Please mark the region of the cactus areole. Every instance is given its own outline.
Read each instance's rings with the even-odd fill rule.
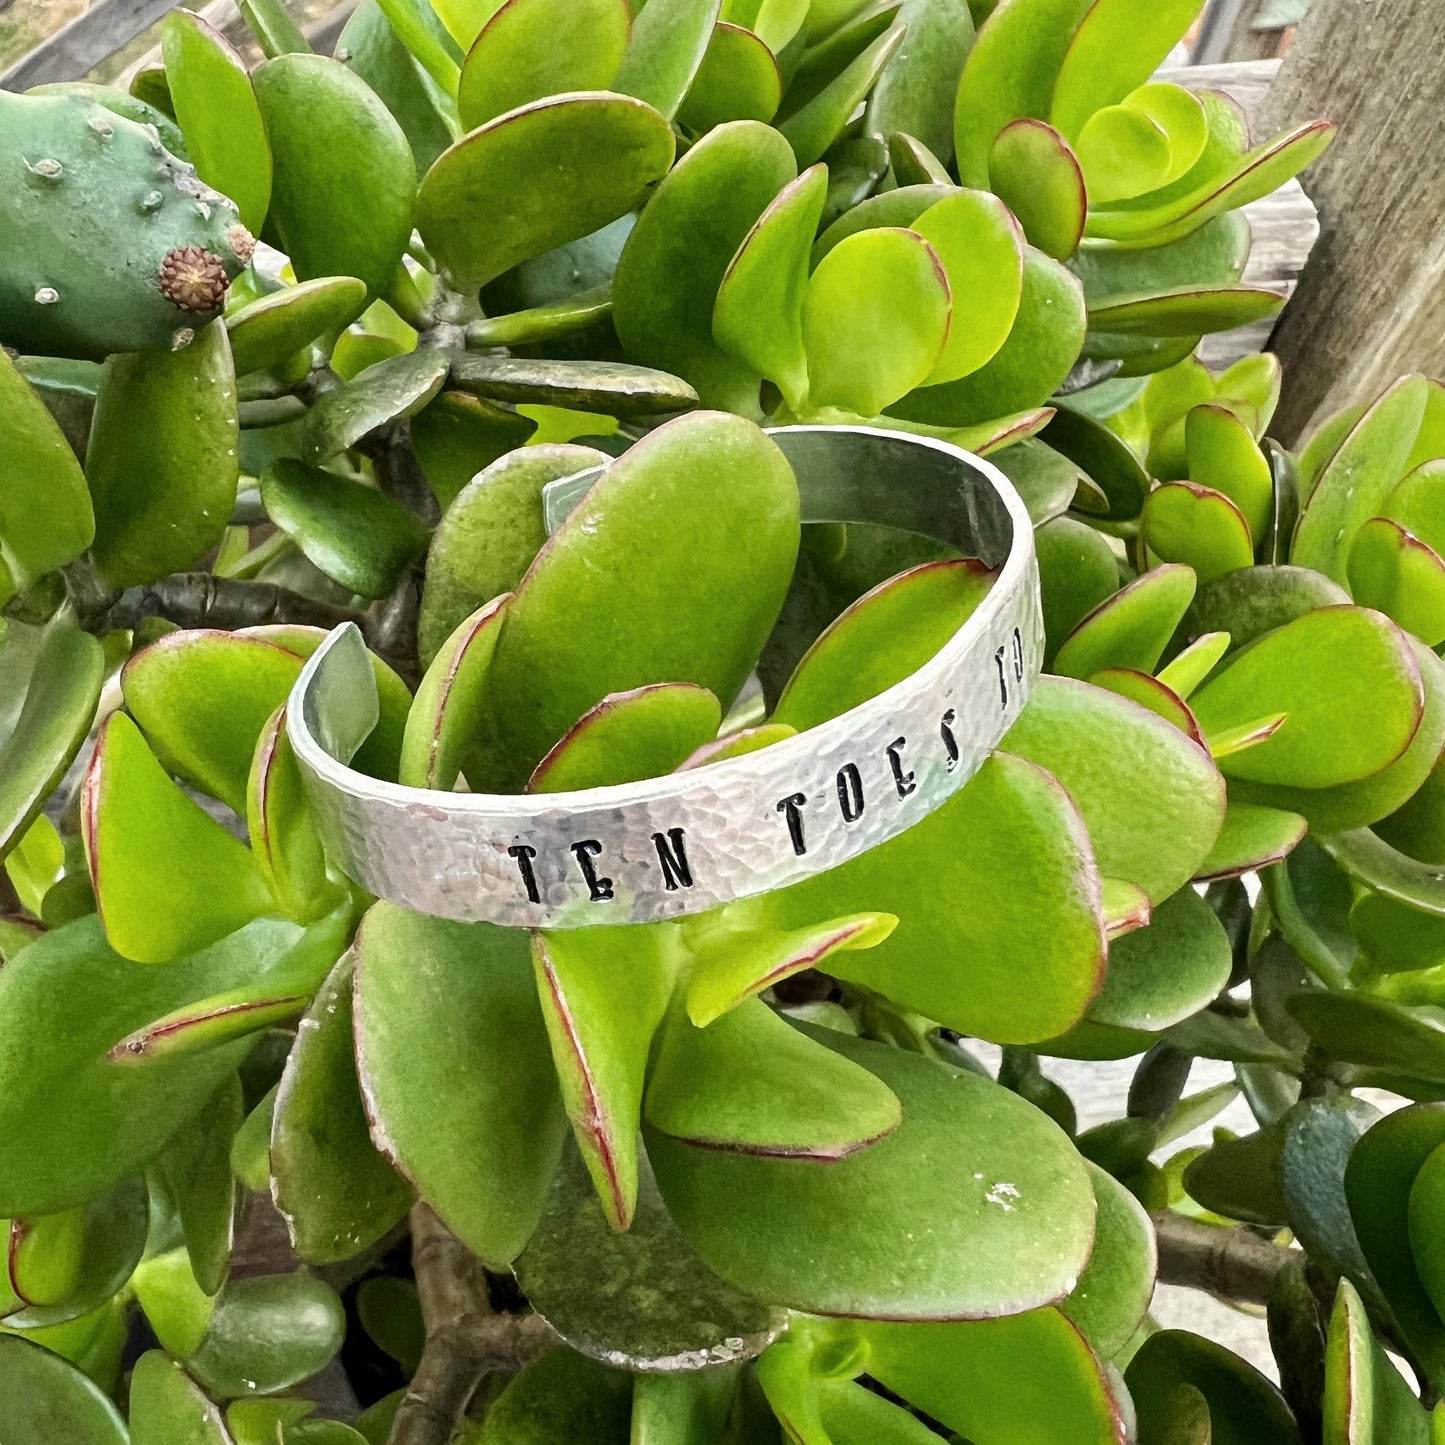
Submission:
[[[0,234],[4,239],[0,270],[0,336],[21,351],[97,360],[113,352],[173,349],[177,334],[218,316],[230,283],[249,261],[255,246],[231,201],[202,183],[191,166],[166,151],[156,130],[77,95],[17,95],[0,92],[0,164],[7,172],[0,190]]]

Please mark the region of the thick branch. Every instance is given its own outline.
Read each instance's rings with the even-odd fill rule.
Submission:
[[[213,576],[205,572],[178,573],[151,584],[129,588],[120,593],[76,600],[81,626],[96,633],[133,628],[148,618],[161,618],[186,628],[212,628],[227,630],[272,623],[300,624],[330,628],[343,621],[366,622],[363,613],[316,601],[270,583]]]
[[[498,1314],[491,1309],[483,1267],[441,1223],[426,1204],[418,1203],[412,1211],[413,1263],[427,1334],[421,1362],[398,1411],[388,1445],[448,1445],[481,1379],[492,1370],[517,1370],[555,1343],[555,1337],[539,1316]]]
[[[1165,1283],[1188,1286],[1239,1302],[1265,1304],[1268,1300],[1277,1275],[1298,1255],[1292,1249],[1269,1243],[1246,1229],[1208,1225],[1165,1210],[1152,1214],[1159,1249],[1159,1279]]]

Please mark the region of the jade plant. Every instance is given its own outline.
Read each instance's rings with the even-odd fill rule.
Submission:
[[[1325,121],[1255,142],[1228,97],[1155,78],[1200,0],[453,0],[361,0],[331,57],[313,53],[277,0],[240,0],[260,62],[181,9],[129,91],[76,82],[0,99],[0,835],[0,1437],[6,1445],[917,1444],[1423,1445],[1444,1431],[1445,1199],[1445,463],[1445,389],[1410,376],[1287,449],[1268,436],[1282,377],[1268,354],[1213,372],[1195,357],[1202,336],[1273,315],[1283,298],[1241,282],[1251,237],[1242,210],[1306,166],[1330,140]],[[1047,639],[1044,676],[998,752],[926,821],[827,874],[675,923],[537,932],[434,918],[365,896],[327,846],[290,742],[286,698],[330,627],[354,621],[369,644],[378,708],[353,764],[373,778],[439,790],[558,792],[700,768],[808,731],[912,673],[974,612],[995,579],[980,562],[886,527],[800,524],[796,479],[763,427],[823,421],[938,436],[990,457],[1020,491],[1035,529]],[[1158,1277],[1267,1312],[1277,1375],[1148,1314]],[[1056,1060],[1138,1060],[1118,1117],[1081,1130]],[[543,487],[606,463],[582,523],[548,536]],[[1180,1143],[1241,1098],[1254,1127]],[[1225,1083],[1189,1091],[1197,1059],[1232,1068]]]

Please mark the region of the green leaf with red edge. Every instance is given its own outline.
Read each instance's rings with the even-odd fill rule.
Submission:
[[[1032,1439],[1068,1440],[1083,1445],[1118,1445],[1124,1438],[1123,1409],[1115,1388],[1078,1327],[1061,1310],[1049,1307],[1006,1318],[942,1324],[899,1324],[871,1322],[864,1326],[869,1373],[887,1387],[950,1428],[965,1431],[970,1438],[986,1442],[1022,1442]],[[1016,1362],[1029,1359],[1031,1388],[1021,1388]]]
[[[1124,1375],[1138,1416],[1140,1445],[1174,1445],[1172,1395],[1183,1385],[1193,1386],[1207,1400],[1212,1429],[1212,1445],[1300,1445],[1301,1435],[1278,1389],[1252,1366],[1213,1341],[1178,1330],[1164,1330],[1148,1337],[1131,1361]]]
[[[107,1056],[113,1064],[146,1066],[157,1060],[208,1050],[299,1016],[345,947],[352,931],[353,913],[347,905],[308,928],[288,949],[238,987],[187,1002],[184,1006],[151,1020],[115,1043]]]
[[[235,1241],[237,1190],[230,1163],[231,1150],[245,1111],[240,1077],[234,1075],[223,1083],[196,1122],[173,1138],[154,1164],[180,1222],[192,1275],[206,1295],[215,1295],[227,1277]]]
[[[160,1350],[149,1350],[138,1359],[131,1374],[129,1401],[131,1445],[231,1445],[231,1438],[221,1411],[188,1375],[180,1362]]]
[[[631,16],[626,0],[514,0],[495,11],[473,41],[462,67],[457,93],[457,106],[462,127],[469,132],[516,108],[558,93],[607,89],[617,74],[631,31]]]
[[[13,681],[20,699],[11,728],[0,728],[0,861],[17,846],[55,788],[59,785],[90,730],[100,696],[105,667],[103,650],[97,639],[63,622],[47,630],[27,669],[28,677],[17,677],[6,667],[7,681]]]
[[[1269,463],[1245,422],[1223,403],[1206,403],[1191,408],[1184,421],[1189,480],[1223,493],[1233,501],[1248,525],[1251,538],[1258,544],[1266,538],[1274,500],[1274,484]]]
[[[1077,625],[1059,648],[1052,671],[1084,680],[1107,667],[1123,667],[1151,674],[1187,611],[1195,595],[1196,579],[1191,568],[1168,564],[1152,569],[1111,596]]]
[[[1335,128],[1331,122],[1316,120],[1281,134],[1248,153],[1227,159],[1224,168],[1207,174],[1190,189],[1184,183],[1197,174],[1193,171],[1170,189],[1171,195],[1154,205],[1140,208],[1091,209],[1086,226],[1086,236],[1119,242],[1126,246],[1158,246],[1191,235],[1211,220],[1274,191],[1319,156],[1332,141]]]
[[[1089,302],[1089,325],[1096,333],[1126,337],[1148,337],[1166,340],[1179,336],[1194,337],[1211,332],[1224,331],[1270,319],[1284,306],[1285,297],[1266,289],[1244,286],[1207,286],[1195,284],[1149,294],[1103,296]]]
[[[834,1161],[875,1143],[897,1127],[901,1118],[897,1098],[875,1076],[800,1034],[759,999],[750,997],[703,1028],[693,1024],[680,1004],[674,1006],[660,1028],[644,1099],[644,1116],[650,1128],[688,1143],[752,1154]]]
[[[1041,405],[1054,394],[1079,356],[1087,326],[1082,285],[1061,264],[1032,247],[1024,248],[1024,281],[1017,314],[1007,340],[983,366],[957,381],[937,387],[924,386],[889,407],[891,413],[905,419],[952,426],[967,425]]]
[[[908,228],[931,245],[942,267],[956,311],[941,353],[924,382],[929,385],[945,384],[976,371],[997,353],[1008,337],[1018,313],[1024,282],[1024,239],[1018,222],[1003,202],[989,192],[962,189],[929,207]]]
[[[997,574],[971,558],[925,563],[888,578],[849,606],[809,648],[783,690],[770,721],[802,730],[815,726],[886,690],[921,667],[963,624],[987,594]]]
[[[910,227],[927,209],[958,192],[957,187],[947,181],[912,184],[877,193],[863,200],[845,212],[829,225],[812,245],[811,266],[816,267],[837,244],[847,237],[865,230],[883,227]]]
[[[1286,565],[1261,564],[1224,575],[1200,587],[1189,620],[1191,631],[1225,630],[1231,635],[1231,649],[1241,649],[1262,635],[1316,609],[1350,602],[1348,592],[1321,574],[1305,568]]]
[[[801,329],[808,360],[810,406],[835,407],[872,417],[925,381],[940,361],[949,332],[952,302],[947,276],[936,250],[914,231],[897,228],[875,228],[848,236],[831,249],[810,275],[804,297]]]
[[[282,705],[300,673],[302,657],[280,645],[252,636],[211,630],[174,630],[131,656],[120,674],[124,703],[167,768],[242,814],[247,807],[247,783],[258,741],[278,707]]]
[[[1124,698],[1071,679],[1042,678],[1023,713],[1001,746],[1049,770],[1069,792],[1084,817],[1102,872],[1140,884],[1156,903],[1170,895],[1191,878],[1210,849],[1222,825],[1225,808],[1225,782],[1204,749],[1167,722]],[[1148,810],[1141,815],[1136,799],[1148,797]]]
[[[239,439],[234,368],[224,326],[206,326],[180,351],[114,354],[105,362],[86,451],[85,472],[95,509],[96,529],[91,555],[106,584],[116,587],[144,584],[195,565],[219,540],[233,509],[237,485]]]
[[[759,429],[741,418],[702,411],[662,425],[612,464],[547,544],[517,589],[492,661],[487,687],[489,741],[484,771],[468,778],[474,788],[519,786],[560,735],[607,694],[658,682],[692,682],[709,689],[728,707],[739,691],[776,619],[792,575],[799,535],[797,486],[782,453]],[[644,576],[636,575],[635,558],[650,558]],[[745,534],[751,543],[741,552],[730,541]],[[655,548],[660,535],[670,538],[664,553]]]
[[[1093,685],[1135,702],[1168,721],[1196,742],[1204,745],[1205,741],[1187,704],[1164,683],[1148,674],[1131,668],[1106,668],[1087,679]]]
[[[6,353],[0,357],[0,454],[7,480],[0,488],[0,535],[5,547],[5,563],[0,569],[0,595],[5,601],[36,578],[74,560],[94,540],[95,524],[87,481],[65,435],[38,393]]]
[[[82,792],[82,831],[97,904],[113,947],[141,963],[168,963],[202,949],[269,910],[271,899],[250,851],[168,778],[128,716],[113,714],[102,729]],[[158,857],[170,860],[164,871],[156,868]]]
[[[1429,1445],[1433,1433],[1426,1410],[1374,1333],[1363,1301],[1351,1281],[1342,1279],[1331,1318],[1325,1356],[1324,1411],[1324,1441],[1332,1445]]]
[[[1423,376],[1410,374],[1389,386],[1343,437],[1326,465],[1305,502],[1289,557],[1297,565],[1313,568],[1342,584],[1347,580],[1349,550],[1360,527],[1379,512],[1403,475],[1424,414],[1429,385]]]
[[[699,748],[679,766],[679,771],[704,766],[711,763],[757,751],[796,734],[796,729],[783,724],[766,723],[753,728],[745,728],[717,739]]]
[[[607,1219],[618,1229],[626,1228],[636,1204],[638,1184],[638,1138],[645,1073],[653,1040],[672,994],[679,962],[672,925],[606,927],[533,934],[532,951],[537,984],[563,1102]]]
[[[1188,30],[1202,7],[1201,0],[1168,0],[1143,14],[1127,0],[1092,0],[1067,45],[1054,86],[1050,119],[1067,136],[1076,136],[1090,117],[1102,107],[1118,104],[1147,81]]]
[[[1084,229],[1088,203],[1082,168],[1072,148],[1059,132],[1042,120],[1024,117],[1005,125],[993,139],[988,161],[989,187],[1006,203],[1018,219],[1031,245],[1057,260],[1066,260],[1076,251]]]
[[[1048,774],[1017,757],[996,756],[948,803],[898,837],[824,874],[768,896],[763,915],[771,926],[799,928],[863,904],[892,913],[901,920],[890,936],[866,952],[830,954],[828,970],[952,1028],[996,1041],[1025,1043],[1062,1032],[1079,1018],[1100,984],[1104,942],[1097,867],[1082,819],[1064,788]],[[967,959],[967,966],[940,967],[940,959]]]
[[[1207,632],[1198,637],[1156,673],[1157,677],[1179,697],[1186,700],[1207,677],[1228,650],[1231,640],[1228,632]]]
[[[5,1329],[46,1329],[78,1318],[104,1305],[125,1287],[144,1251],[148,1225],[148,1193],[144,1181],[137,1176],[104,1190],[68,1212],[12,1219],[5,1227],[5,1248],[8,1290],[0,1311]],[[64,1256],[61,1271],[56,1271],[57,1255]],[[56,1240],[57,1230],[69,1238]]]
[[[451,791],[466,765],[468,751],[475,746],[488,673],[512,594],[503,592],[460,623],[439,648],[419,686],[407,717],[398,780],[405,786]]]
[[[371,777],[395,780],[407,716],[412,698],[407,685],[389,665],[372,652],[370,659],[378,693],[379,713],[377,723],[352,758],[351,766]],[[262,638],[297,653],[304,660],[312,655],[328,635],[324,629],[296,624],[270,624],[239,629],[239,635]]]
[[[334,1357],[344,1338],[346,1322],[342,1303],[328,1284],[304,1271],[287,1274],[258,1275],[230,1281],[219,1294],[205,1334],[198,1348],[186,1360],[187,1367],[213,1396],[229,1398],[278,1393],[316,1374]]]
[[[1095,1164],[1088,1168],[1097,1203],[1095,1242],[1089,1261],[1075,1288],[1059,1307],[1082,1334],[1100,1359],[1111,1360],[1123,1350],[1147,1315],[1154,1288],[1158,1260],[1154,1228],[1145,1209],[1126,1188]]]
[[[545,444],[514,449],[479,471],[448,506],[429,546],[417,632],[421,659],[429,666],[456,628],[483,606],[515,588],[548,537],[542,513],[541,492],[545,484],[610,460],[605,454],[592,448],[565,444]]]
[[[1240,876],[1280,861],[1304,838],[1308,825],[1304,816],[1283,809],[1231,799],[1226,811],[1224,824],[1195,877],[1208,880]]]
[[[1409,470],[1389,494],[1381,509],[1381,515],[1398,523],[1438,552],[1445,546],[1445,459],[1432,457]],[[1421,437],[1427,439],[1436,413],[1445,409],[1445,404],[1436,400],[1440,393],[1438,385],[1431,382],[1427,401],[1426,420],[1421,427]],[[1433,445],[1442,445],[1437,439]]]
[[[438,158],[424,178],[417,195],[416,224],[427,247],[456,284],[470,289],[485,284],[518,264],[590,234],[635,208],[667,174],[674,158],[674,136],[664,116],[643,100],[606,91],[580,91],[546,97],[503,114],[465,135]],[[617,83],[626,89],[625,65]]]
[[[1059,648],[1072,629],[1120,587],[1119,564],[1106,538],[1094,528],[1072,516],[1059,516],[1036,528],[1035,542],[1038,555],[1046,639],[1045,666],[1051,668]]]
[[[1190,888],[1184,887],[1154,907],[1148,926],[1111,941],[1103,990],[1090,1006],[1089,1017],[1097,1023],[1156,1032],[1193,1015],[1213,1000],[1228,984],[1232,967],[1232,953],[1226,932],[1212,908]]]
[[[904,28],[894,25],[877,37],[801,105],[794,105],[795,99],[801,99],[806,88],[796,84],[799,75],[795,72],[777,128],[793,148],[799,165],[805,167],[819,161],[840,137],[890,61],[900,49],[905,37]]]
[[[1433,1381],[1445,1377],[1445,1326],[1422,1282],[1409,1241],[1410,1192],[1421,1167],[1445,1142],[1445,1103],[1418,1103],[1386,1115],[1365,1132],[1351,1152],[1345,1173],[1345,1189],[1358,1242],[1408,1344]]]
[[[675,116],[704,59],[720,8],[719,0],[663,0],[651,14],[636,16],[629,45],[614,83],[617,91],[644,99],[670,119]]]
[[[199,179],[236,202],[242,224],[259,233],[269,205],[272,182],[272,159],[264,122],[245,62],[227,40],[200,15],[179,9],[168,15],[161,29],[161,47],[170,98]]]
[[[703,134],[720,124],[738,120],[772,121],[782,99],[783,81],[776,58],[763,41],[749,29],[721,22],[713,27],[706,52],[678,114],[679,121],[697,134]]]
[[[1419,665],[1406,635],[1380,614],[1356,607],[1326,607],[1301,616],[1239,652],[1192,695],[1191,704],[1203,730],[1210,735],[1266,715],[1285,713],[1286,721],[1267,740],[1225,760],[1223,769],[1232,776],[1260,782],[1320,788],[1352,782],[1380,772],[1404,753],[1421,724],[1426,696]]]
[[[74,1364],[36,1343],[17,1336],[0,1333],[0,1384],[12,1415],[7,1426],[15,1445],[54,1445],[58,1431],[88,1445],[130,1445],[130,1436],[117,1409],[105,1392]]]
[[[955,139],[959,174],[966,184],[987,184],[989,150],[998,132],[1015,119],[1030,116],[1047,116],[1058,72],[1075,31],[1089,7],[1089,0],[1037,0],[1023,4],[1016,2],[999,8],[980,31],[965,66],[955,108]]]
[[[359,1073],[374,1142],[467,1247],[496,1268],[517,1257],[536,1225],[567,1131],[529,962],[526,934],[485,924],[457,924],[377,903],[363,922],[356,943],[355,1029]]]
[[[793,930],[773,930],[730,921],[727,910],[685,922],[683,938],[693,958],[686,982],[687,1011],[692,1023],[701,1029],[750,997],[804,969],[823,966],[835,952],[871,948],[887,937],[897,925],[897,918],[891,914],[861,913]]]
[[[358,277],[374,296],[385,291],[409,239],[416,191],[416,169],[405,133],[380,98],[363,80],[337,61],[317,55],[285,54],[263,62],[251,76],[270,143],[274,167],[268,220],[300,281],[335,275]]]
[[[643,1166],[636,1214],[628,1230],[619,1232],[604,1215],[581,1157],[569,1148],[554,1181],[535,1234],[515,1264],[518,1281],[532,1305],[569,1346],[597,1360],[641,1371],[698,1372],[758,1354],[777,1335],[784,1322],[783,1313],[723,1281],[705,1264],[668,1215],[649,1169]],[[577,1269],[578,1259],[588,1260],[587,1269]]]
[[[1416,638],[1409,639],[1425,688],[1425,708],[1419,726],[1403,754],[1383,769],[1357,781],[1323,789],[1255,783],[1234,777],[1230,790],[1236,799],[1254,801],[1303,814],[1318,835],[1329,835],[1372,824],[1389,815],[1421,792],[1445,743],[1445,664]]]
[[[286,726],[285,704],[274,712],[261,731],[247,784],[245,815],[254,861],[269,890],[287,915],[302,923],[311,923],[336,904],[343,885],[328,878],[324,849]]]
[[[1170,482],[1156,487],[1145,499],[1140,519],[1143,538],[1150,552],[1165,561],[1185,563],[1194,569],[1201,584],[1234,570],[1249,567],[1253,560],[1253,541],[1245,517],[1232,500],[1219,491],[1191,482]]]
[[[737,121],[715,128],[693,146],[656,189],[622,250],[613,284],[613,320],[627,358],[677,374],[695,386],[703,404],[760,416],[758,393],[761,372],[722,348],[713,337],[713,312],[720,285],[732,259],[770,203],[797,175],[796,161],[786,142],[773,129],[752,121]]]
[[[657,683],[606,696],[573,725],[536,766],[527,786],[528,791],[552,793],[635,781],[675,770],[702,745],[716,736],[722,715],[717,697],[694,683]]]
[[[808,282],[810,251],[826,197],[828,175],[825,166],[813,166],[785,186],[766,207],[735,252],[718,286],[712,317],[713,340],[756,373],[776,383],[792,411],[798,412],[807,401],[808,367],[802,328],[804,298]]]
[[[1375,516],[1357,531],[1349,552],[1348,573],[1351,593],[1358,604],[1380,610],[1432,648],[1445,640],[1445,563],[1434,549],[1395,521]]]
[[[648,1149],[667,1208],[701,1254],[723,1277],[770,1300],[808,1311],[918,1320],[1014,1313],[1062,1296],[1082,1271],[1092,1239],[1095,1206],[1085,1170],[1064,1134],[1033,1107],[985,1079],[910,1053],[820,1029],[803,1029],[809,1036],[878,1076],[903,1104],[903,1124],[883,1141],[833,1164],[752,1156],[695,1147],[649,1131]],[[805,1253],[782,1246],[801,1232],[809,1241]]]
[[[1137,885],[1126,880],[1103,877],[1102,882],[1102,915],[1107,937],[1111,940],[1148,925],[1152,912],[1152,905],[1147,893]]]
[[[1073,140],[1084,174],[1088,194],[1094,203],[1105,206],[1155,191],[1168,182],[1172,152],[1168,135],[1150,116],[1128,105],[1109,105],[1095,112]]]
[[[280,956],[297,938],[294,925],[260,921],[200,953],[161,969],[133,963],[107,947],[99,920],[91,916],[55,929],[23,950],[0,971],[0,1142],[8,1164],[0,1188],[0,1216],[50,1213],[81,1203],[135,1173],[202,1109],[245,1056],[249,1046],[244,1042],[134,1070],[117,1069],[106,1056],[116,1041],[159,1014],[242,982]]]
[[[312,341],[328,338],[356,318],[366,307],[366,285],[356,277],[328,276],[282,288],[227,314],[223,321],[229,336],[237,376],[281,366]]]
[[[351,592],[368,599],[389,594],[427,545],[429,534],[425,524],[409,508],[369,486],[350,481],[291,458],[280,458],[263,472],[260,493],[269,517],[321,572]]]
[[[325,1264],[352,1258],[376,1242],[403,1217],[411,1203],[411,1191],[373,1145],[358,1082],[353,1039],[353,957],[347,953],[337,964],[301,1021],[276,1096],[270,1150],[273,1195],[299,1257],[308,1263]]]

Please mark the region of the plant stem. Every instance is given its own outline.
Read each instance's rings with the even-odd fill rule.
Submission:
[[[1277,1275],[1297,1256],[1296,1250],[1268,1242],[1247,1229],[1206,1224],[1169,1211],[1152,1213],[1160,1253],[1158,1277],[1161,1282],[1192,1287],[1242,1303],[1265,1304],[1268,1300]]]
[[[497,1369],[518,1369],[553,1345],[556,1338],[539,1316],[499,1314],[492,1310],[483,1267],[423,1202],[415,1205],[411,1213],[413,1266],[427,1334],[421,1362],[397,1413],[388,1445],[448,1445],[475,1391],[486,1374]]]
[[[319,602],[270,583],[213,576],[210,572],[176,573],[155,583],[131,587],[118,594],[99,592],[89,595],[72,586],[72,596],[82,628],[97,633],[133,628],[148,618],[162,618],[187,628],[207,627],[228,630],[271,623],[303,624],[329,628],[345,620],[364,624],[364,616],[354,610]]]

